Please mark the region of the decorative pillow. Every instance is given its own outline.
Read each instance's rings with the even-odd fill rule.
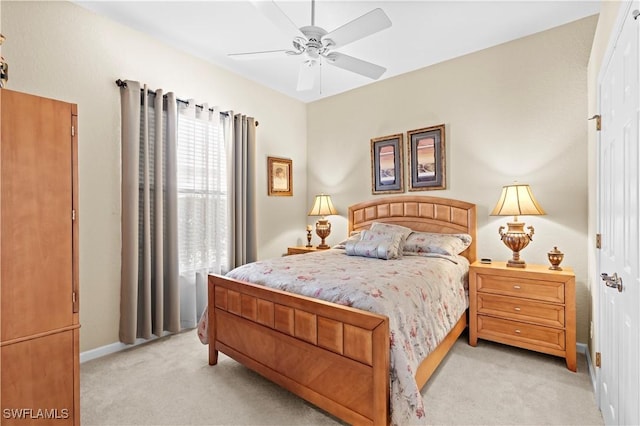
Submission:
[[[469,247],[472,241],[471,235],[465,234],[446,234],[417,232],[412,232],[407,238],[404,245],[403,251],[407,253],[437,253],[445,255],[456,255],[461,253]]]
[[[370,231],[380,235],[389,234],[401,233],[404,241],[413,231],[410,228],[402,226],[378,222],[374,222],[370,227]]]
[[[351,240],[358,241],[361,239],[361,234],[360,236],[361,231],[351,231],[349,238],[342,241],[336,245],[331,248],[338,249],[345,249],[347,242]]]
[[[395,259],[401,257],[402,253],[401,245],[403,238],[403,234],[397,233],[380,235],[367,230],[363,230],[356,238],[355,236],[348,239],[345,245],[346,254],[352,256],[359,256],[383,259]]]

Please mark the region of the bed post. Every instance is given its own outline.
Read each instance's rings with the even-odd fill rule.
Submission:
[[[373,387],[377,390],[373,394],[373,424],[378,425],[387,426],[390,422],[390,350],[389,321],[387,317],[373,332],[372,344],[373,366]]]
[[[208,278],[208,314],[207,312],[208,320],[208,335],[209,343],[208,347],[209,351],[209,365],[216,365],[218,360],[218,351],[216,348],[216,337],[215,316],[215,291],[214,282],[210,275]]]

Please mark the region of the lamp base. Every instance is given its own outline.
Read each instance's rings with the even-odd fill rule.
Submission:
[[[506,266],[508,267],[525,268],[526,266],[526,264],[524,260],[518,259],[520,260],[509,259],[507,262]]]
[[[321,243],[316,247],[319,249],[328,249],[331,247],[325,243],[325,239],[330,235],[331,229],[331,224],[327,219],[323,218],[317,221],[316,226],[316,233],[321,239]]]
[[[526,247],[532,239],[534,232],[534,228],[531,226],[527,227],[529,234],[525,233],[524,228],[524,223],[515,221],[513,222],[507,222],[508,228],[507,232],[503,231],[505,227],[501,226],[498,231],[502,241],[512,252],[512,259],[507,261],[507,267],[525,268],[526,264],[524,260],[520,259],[520,251]]]

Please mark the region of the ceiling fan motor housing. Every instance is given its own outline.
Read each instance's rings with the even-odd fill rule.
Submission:
[[[316,59],[320,56],[326,54],[333,43],[329,39],[323,40],[322,38],[328,33],[323,28],[311,25],[313,26],[309,26],[301,27],[300,30],[306,37],[306,43],[300,43],[302,49],[300,53],[306,52],[309,58]],[[294,40],[294,47],[298,47],[295,42]]]

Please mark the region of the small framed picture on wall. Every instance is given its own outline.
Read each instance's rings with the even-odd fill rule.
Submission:
[[[293,196],[292,179],[292,160],[288,159],[273,157],[268,157],[268,196]]]
[[[445,173],[445,124],[409,131],[407,133],[408,150],[409,160],[409,191],[437,190],[446,188]]]
[[[396,134],[388,136],[371,139],[371,158],[372,180],[372,194],[399,193],[404,191],[402,162],[402,150],[403,134]]]

